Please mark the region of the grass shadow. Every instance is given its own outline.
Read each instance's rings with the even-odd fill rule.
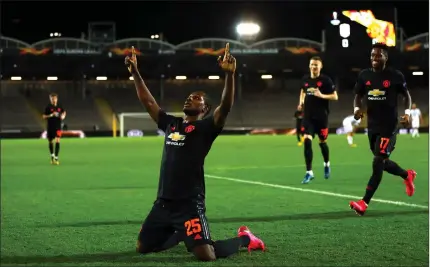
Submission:
[[[154,265],[158,262],[175,262],[182,264],[193,261],[194,259],[192,255],[186,252],[185,248],[180,254],[178,249],[168,250],[168,253],[160,253],[144,255],[140,255],[133,251],[127,252],[107,253],[85,254],[67,255],[45,256],[1,256],[1,265],[10,264],[35,264],[39,265],[49,263],[59,264],[62,263],[77,263],[104,262],[114,262],[137,263],[153,263]],[[171,253],[175,251],[178,253]]]
[[[254,217],[238,217],[216,218],[209,218],[209,223],[232,223],[236,222],[240,223],[255,222],[272,222],[279,221],[302,220],[338,220],[358,217],[353,211],[334,211],[332,212],[301,214],[291,214]],[[69,227],[87,227],[102,226],[125,225],[140,225],[143,221],[143,217],[142,220],[130,220],[108,221],[91,221],[85,222],[67,223],[43,225],[38,225],[35,227],[46,228]],[[415,214],[428,214],[428,210],[422,209],[414,209],[416,210],[393,211],[383,211],[379,210],[375,211],[369,211],[362,218],[388,217],[399,216],[407,216]]]

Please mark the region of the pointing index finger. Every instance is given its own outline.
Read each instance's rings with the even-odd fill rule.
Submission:
[[[135,56],[136,52],[135,54],[135,49],[133,45],[131,49],[132,49],[132,56]]]
[[[226,61],[228,58],[230,54],[229,47],[229,43],[227,43],[225,49],[224,54],[223,61]]]

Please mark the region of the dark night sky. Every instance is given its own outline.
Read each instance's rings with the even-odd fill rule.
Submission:
[[[163,32],[170,43],[174,44],[198,38],[208,37],[235,38],[235,25],[243,19],[252,18],[262,26],[262,32],[259,39],[266,39],[278,37],[298,37],[321,41],[321,31],[332,10],[351,9],[373,9],[377,18],[388,20],[393,17],[394,7],[397,7],[399,25],[403,27],[408,37],[423,33],[428,31],[429,6],[428,1],[387,2],[380,3],[370,2],[360,2],[359,6],[350,3],[357,1],[341,2],[276,2],[220,2],[145,2],[139,1],[131,2],[121,1],[101,2],[79,2],[54,1],[50,2],[3,2],[1,8],[2,23],[1,28],[1,33],[6,36],[16,38],[31,43],[48,38],[50,32],[60,31],[64,37],[80,37],[81,32],[87,32],[89,21],[115,21],[117,26],[117,39],[136,37],[143,37],[147,38],[152,34]]]

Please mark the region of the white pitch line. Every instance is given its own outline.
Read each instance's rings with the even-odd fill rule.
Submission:
[[[303,164],[298,164],[296,165],[264,165],[260,166],[254,165],[242,166],[222,167],[211,167],[207,170],[210,171],[216,171],[232,170],[253,169],[264,169],[285,168],[295,168],[304,167],[307,165]],[[336,166],[352,166],[354,165],[363,166],[366,164],[354,162],[349,162],[351,163],[336,163]]]
[[[231,181],[239,183],[259,185],[262,186],[284,189],[295,191],[312,193],[317,194],[337,197],[342,198],[347,198],[352,200],[357,199],[361,199],[361,197],[352,195],[341,194],[325,191],[309,189],[282,185],[266,183],[262,182],[246,180],[228,177],[213,175],[206,174],[205,176],[209,178],[223,180]],[[374,198],[371,201],[400,206],[405,206],[426,209],[430,208],[428,206],[409,203],[398,201],[394,201]]]
[[[209,167],[205,170],[209,171],[221,171],[232,170],[253,169],[267,169],[288,168],[298,168],[307,166],[304,164],[298,164],[296,165],[264,165],[258,166],[260,165],[255,165],[231,166]],[[371,165],[365,163],[353,162],[338,162],[340,163],[332,164],[332,166],[361,166],[366,167]],[[425,163],[428,165],[429,161],[425,161],[417,161],[414,163]]]

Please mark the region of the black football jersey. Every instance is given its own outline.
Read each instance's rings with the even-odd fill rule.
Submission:
[[[369,131],[375,131],[380,133],[389,134],[397,129],[398,119],[398,94],[406,95],[407,91],[406,82],[404,76],[400,71],[390,68],[386,68],[380,72],[375,72],[370,68],[361,71],[358,77],[354,88],[355,94],[360,95],[365,101],[367,108],[367,118]]]
[[[57,104],[56,106],[52,105],[53,104],[48,104],[45,109],[44,114],[45,115],[49,115],[53,113],[57,114],[56,115],[47,119],[47,127],[48,129],[57,130],[61,129],[62,123],[61,115],[65,112],[65,110],[62,106]]]
[[[182,118],[169,115],[162,111],[159,114],[158,128],[165,132],[164,144],[160,172],[158,194],[159,199],[175,200],[188,199],[204,199],[205,195],[204,166],[205,158],[209,151],[214,141],[221,132],[222,128],[215,125],[213,116],[209,116],[201,120],[186,123]]]
[[[306,95],[304,102],[304,118],[312,118],[316,119],[321,118],[327,118],[330,112],[329,105],[330,107],[329,101],[331,100],[324,99],[314,96],[314,91],[317,87],[322,94],[331,94],[335,92],[335,87],[332,81],[328,76],[322,74],[316,78],[311,78],[310,75],[305,75],[302,80],[302,89]]]

